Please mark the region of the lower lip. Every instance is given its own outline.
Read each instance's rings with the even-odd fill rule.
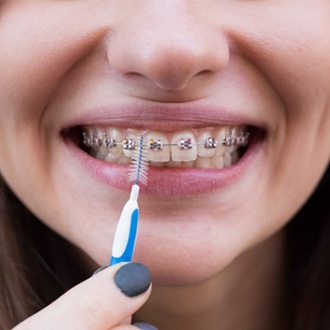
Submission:
[[[148,166],[148,184],[145,186],[141,186],[141,193],[163,196],[182,196],[193,195],[211,192],[215,190],[222,189],[234,183],[242,178],[248,171],[256,161],[260,153],[263,142],[261,140],[251,141],[247,150],[237,163],[229,167],[222,169],[177,168],[161,168]],[[99,160],[89,155],[69,139],[65,139],[65,143],[75,157],[87,171],[99,181],[111,187],[126,191],[130,190],[132,183],[127,181],[128,171],[130,164],[114,164]]]

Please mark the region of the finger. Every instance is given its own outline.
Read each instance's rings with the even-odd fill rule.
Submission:
[[[138,330],[137,328],[131,325],[122,325],[118,326],[114,327],[116,328],[111,328],[111,330]]]
[[[111,328],[111,330],[139,330],[138,328],[132,325],[121,325],[117,326],[115,328]]]
[[[129,263],[127,264],[120,264],[106,269],[100,272],[68,291],[61,297],[51,304],[16,327],[15,330],[32,329],[36,330],[41,329],[56,330],[60,329],[81,330],[104,330],[120,324],[129,317],[142,306],[149,296],[151,291],[151,277],[149,272],[146,267],[138,263]]]

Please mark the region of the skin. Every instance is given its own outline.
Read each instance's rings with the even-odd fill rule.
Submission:
[[[280,297],[274,293],[281,292],[282,228],[305,202],[316,186],[329,162],[330,138],[329,98],[330,75],[329,0],[251,1],[127,1],[100,1],[11,0],[2,2],[0,9],[0,172],[22,201],[45,223],[85,252],[90,263],[106,264],[110,254],[109,246],[120,210],[127,198],[127,192],[113,189],[98,181],[75,162],[60,138],[60,131],[66,123],[84,109],[106,103],[109,107],[121,104],[178,102],[188,104],[216,104],[235,109],[240,114],[249,114],[258,119],[266,130],[266,138],[254,168],[236,182],[223,189],[193,197],[163,199],[141,195],[140,204],[143,215],[135,258],[149,267],[153,275],[154,290],[151,299],[135,318],[154,323],[162,329],[200,329],[207,323],[207,329],[232,329],[244,325],[244,329],[265,329],[265,324],[281,325]],[[238,288],[238,284],[245,281],[248,272],[253,280]],[[108,329],[112,325],[106,321],[96,329]],[[256,313],[261,307],[264,313]]]

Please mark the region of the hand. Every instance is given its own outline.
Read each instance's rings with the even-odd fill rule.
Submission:
[[[131,321],[131,315],[139,309],[147,300],[151,292],[151,279],[150,274],[146,267],[137,263],[130,263],[126,264],[121,264],[106,268],[68,291],[51,304],[27,319],[15,327],[14,330],[57,330],[61,329],[80,330],[138,330],[134,325],[130,325]]]

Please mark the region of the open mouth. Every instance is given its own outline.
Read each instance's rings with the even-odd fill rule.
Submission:
[[[258,130],[254,127],[242,125],[238,126],[221,126],[197,128],[190,130],[186,130],[174,132],[162,132],[149,129],[132,129],[90,125],[76,126],[73,130],[76,144],[91,156],[97,159],[114,164],[126,164],[130,163],[134,151],[137,147],[137,141],[142,134],[145,138],[145,142],[146,156],[151,166],[161,168],[186,168],[219,169],[229,167],[238,162],[249,147],[250,141],[260,134],[256,134]]]
[[[162,125],[157,122],[153,125],[146,122],[128,129],[122,121],[118,125],[108,124],[107,122],[98,124],[79,124],[71,126],[62,131],[64,141],[80,164],[99,181],[109,186],[123,190],[130,190],[130,185],[127,166],[131,163],[133,154],[138,145],[139,138],[142,134],[145,142],[146,156],[149,162],[148,184],[143,187],[143,192],[161,196],[190,195],[209,192],[226,186],[238,180],[245,173],[250,164],[260,160],[260,150],[266,138],[266,130],[257,126],[240,124],[211,126],[210,124],[189,129],[187,125],[184,129],[168,129],[161,130]]]

